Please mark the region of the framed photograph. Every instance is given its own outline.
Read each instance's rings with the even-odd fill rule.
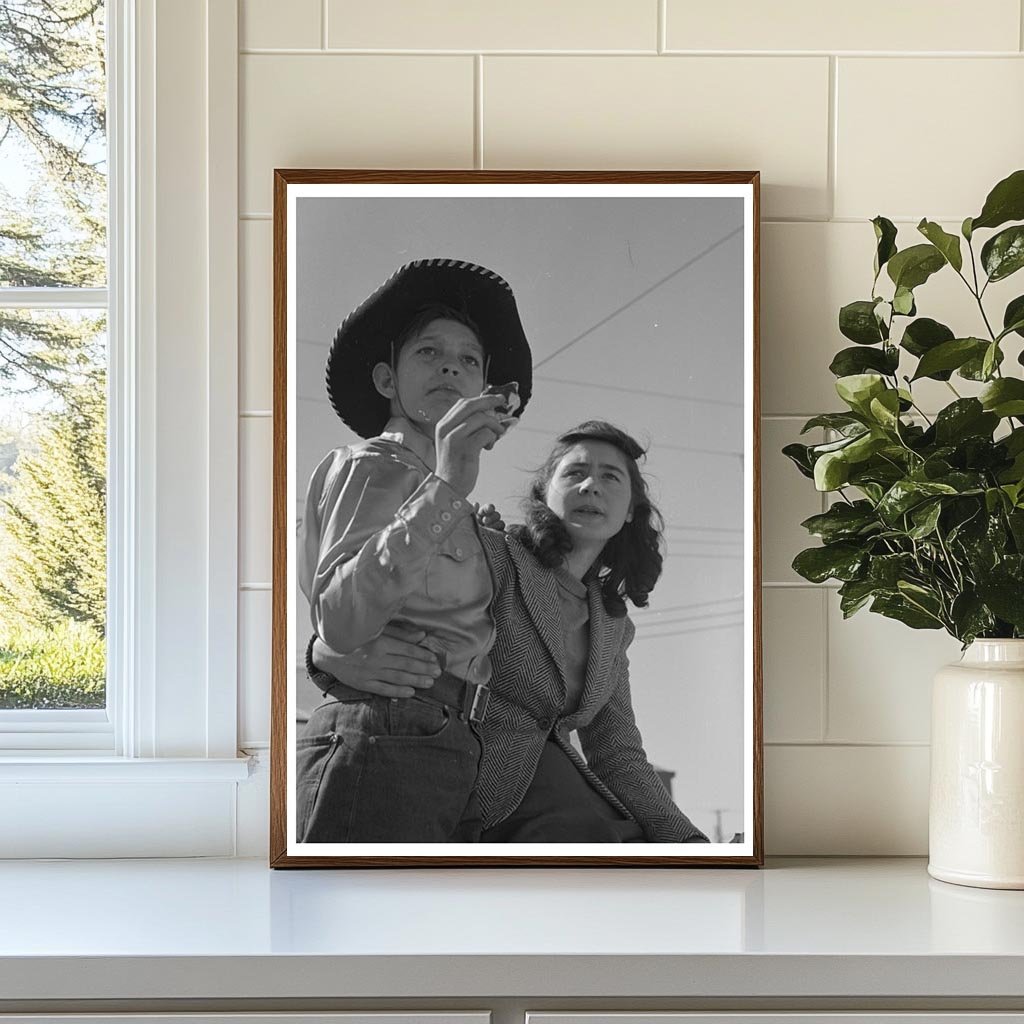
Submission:
[[[763,860],[758,386],[759,182],[758,172],[545,172],[306,170],[274,172],[274,467],[271,865],[275,867],[518,866],[759,866]]]

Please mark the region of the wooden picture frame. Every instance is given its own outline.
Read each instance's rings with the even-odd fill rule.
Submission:
[[[418,171],[286,169],[275,171],[274,225],[273,588],[270,866],[276,867],[525,866],[760,866],[763,862],[759,360],[759,172],[634,172]],[[404,263],[457,259],[497,273],[511,286],[533,355],[533,393],[521,422],[484,455],[471,502],[493,502],[510,524],[517,520],[516,499],[558,435],[586,418],[616,422],[649,449],[642,468],[665,518],[664,570],[646,608],[627,607],[636,632],[628,653],[633,709],[648,758],[680,808],[711,841],[704,844],[661,839],[621,774],[648,769],[617,766],[602,746],[595,777],[623,796],[621,817],[640,831],[626,842],[569,842],[421,841],[416,837],[364,841],[371,832],[325,832],[345,839],[299,841],[296,781],[302,775],[302,821],[317,810],[328,823],[329,759],[295,761],[300,730],[315,734],[322,695],[306,678],[304,654],[314,627],[296,576],[300,550],[295,535],[312,469],[330,452],[362,440],[332,411],[323,379],[326,359],[338,325]],[[491,776],[523,771],[494,757],[486,764]],[[496,664],[489,691],[500,699],[507,669]],[[337,793],[357,793],[353,775]],[[335,815],[353,821],[352,803]],[[628,671],[617,654],[615,672]]]

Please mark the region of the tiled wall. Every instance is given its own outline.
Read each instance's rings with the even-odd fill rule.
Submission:
[[[1024,59],[1021,55],[1021,0],[978,0],[974,4],[870,0],[849,7],[793,0],[767,5],[747,0],[560,0],[452,0],[429,4],[414,0],[241,0],[240,104],[241,187],[241,734],[243,745],[265,745],[268,730],[271,393],[271,185],[274,166],[757,169],[762,171],[762,361],[764,498],[766,823],[768,853],[922,853],[926,851],[929,685],[934,669],[958,655],[956,641],[864,614],[843,623],[833,590],[805,585],[788,566],[806,540],[798,522],[822,507],[820,498],[778,453],[809,414],[838,407],[826,365],[841,342],[834,325],[839,305],[869,294],[873,235],[866,219],[881,212],[897,222],[905,240],[922,216],[953,223],[977,212],[989,185],[1024,163]],[[955,276],[942,273],[918,291],[919,311],[975,333],[977,316]],[[945,403],[942,390],[927,392],[928,412]]]

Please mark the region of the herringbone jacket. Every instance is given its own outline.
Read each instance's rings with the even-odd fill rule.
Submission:
[[[590,648],[584,688],[576,711],[563,717],[562,710],[566,698],[565,657],[556,580],[514,536],[486,529],[479,530],[496,584],[492,610],[496,631],[492,654],[491,698],[483,725],[483,750],[478,787],[486,828],[497,824],[517,808],[533,778],[548,735],[552,735],[588,780],[611,804],[641,826],[649,842],[704,842],[707,838],[677,808],[649,762],[635,720],[631,699],[627,653],[635,631],[628,617],[614,618],[605,610],[598,583],[589,584]],[[570,744],[568,736],[577,730],[586,759]]]

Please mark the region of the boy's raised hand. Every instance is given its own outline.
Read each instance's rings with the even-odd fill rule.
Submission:
[[[436,474],[462,495],[468,496],[477,482],[480,454],[483,449],[492,447],[507,431],[511,421],[496,414],[496,410],[505,403],[502,395],[481,395],[457,401],[438,422],[435,429],[436,461]]]
[[[313,643],[312,658],[315,668],[328,674],[338,681],[356,690],[391,698],[413,697],[418,690],[428,689],[441,672],[435,654],[418,643],[426,636],[425,632],[393,621],[387,625],[381,635],[349,654],[339,654],[317,637]]]

